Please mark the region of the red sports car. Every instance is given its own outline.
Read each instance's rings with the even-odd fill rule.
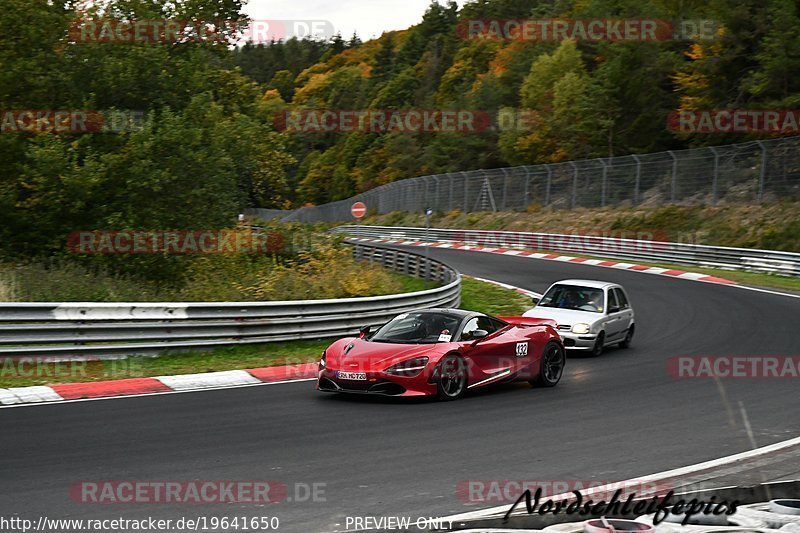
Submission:
[[[375,394],[394,396],[436,396],[444,400],[458,399],[468,390],[504,381],[528,381],[532,384],[547,387],[555,386],[561,378],[565,362],[565,351],[554,320],[523,317],[493,317],[480,313],[454,309],[422,309],[400,314],[370,334],[368,327],[362,328],[359,338],[344,338],[333,343],[323,353],[319,365],[317,389],[322,391]]]

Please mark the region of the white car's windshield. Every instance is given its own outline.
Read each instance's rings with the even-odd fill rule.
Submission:
[[[551,287],[538,303],[537,307],[546,307],[602,313],[604,309],[604,294],[602,289],[570,285],[563,285],[559,284]]]
[[[369,340],[379,342],[410,344],[421,344],[443,342],[450,342],[455,331],[458,327],[460,320],[459,316],[438,312],[414,312],[399,315],[380,328]]]

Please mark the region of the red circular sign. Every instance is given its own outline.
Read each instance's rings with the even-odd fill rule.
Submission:
[[[355,202],[351,207],[351,214],[356,218],[362,218],[366,214],[367,210],[366,205],[362,202]]]

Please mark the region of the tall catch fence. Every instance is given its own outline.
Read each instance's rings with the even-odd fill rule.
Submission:
[[[800,136],[711,147],[546,164],[437,174],[401,180],[378,187],[344,200],[285,212],[284,221],[331,222],[353,220],[349,208],[357,201],[365,203],[370,213],[384,214],[394,211],[419,212],[429,209],[445,212],[457,209],[463,212],[525,210],[532,204],[557,208],[683,204],[755,203],[800,196]]]

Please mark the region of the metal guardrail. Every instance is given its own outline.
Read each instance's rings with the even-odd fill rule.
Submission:
[[[383,324],[398,313],[421,307],[456,307],[460,302],[461,277],[458,272],[445,264],[413,252],[392,250],[357,244],[352,247],[356,259],[379,263],[397,272],[439,282],[439,287],[410,293],[358,298],[261,302],[179,303],[0,303],[0,357],[27,356],[113,358],[118,356],[153,354],[168,350],[186,350],[231,345],[341,336],[356,332],[360,326]]]
[[[800,253],[741,248],[723,247],[644,240],[614,238],[589,235],[574,235],[521,232],[378,226],[339,226],[332,231],[356,237],[447,243],[461,243],[473,246],[486,246],[502,248],[535,250],[655,263],[690,265],[722,269],[770,273],[789,276],[800,276]]]

